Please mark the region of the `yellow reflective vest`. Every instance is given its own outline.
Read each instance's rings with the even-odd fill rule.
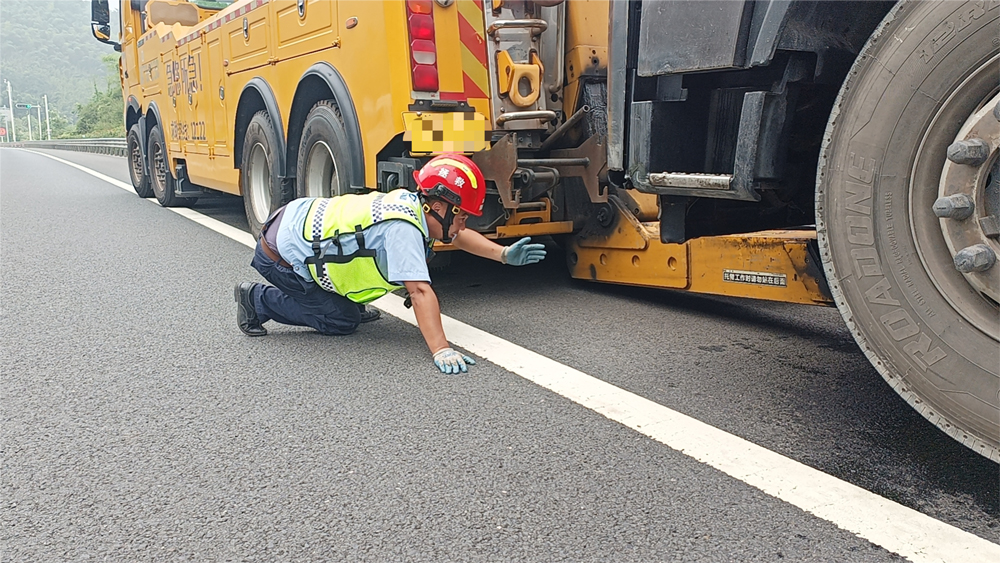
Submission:
[[[303,228],[302,236],[312,244],[313,256],[305,258],[305,263],[316,283],[325,290],[339,294],[357,303],[367,303],[401,287],[390,283],[377,268],[375,249],[366,248],[363,230],[375,224],[389,220],[404,220],[417,227],[427,240],[429,237],[424,224],[422,207],[418,195],[403,189],[398,189],[388,193],[351,194],[330,198],[318,198],[311,203]],[[357,252],[345,254],[338,238],[344,234],[353,234],[358,246]],[[324,252],[326,241],[332,241]]]

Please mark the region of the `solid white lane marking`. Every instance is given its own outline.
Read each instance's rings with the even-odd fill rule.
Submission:
[[[210,217],[204,215],[185,207],[171,207],[166,209],[189,219],[229,238],[253,248],[256,242],[251,234]],[[98,178],[119,188],[134,194],[134,187],[129,183],[125,183],[101,173],[64,159],[48,154],[26,149],[21,149],[32,153],[47,157],[67,165]],[[147,201],[156,202],[155,198],[146,198]]]
[[[120,188],[134,193],[133,185],[125,183],[96,171],[52,155],[28,149],[19,149],[21,150],[52,159],[67,165],[98,178],[108,183]]]
[[[168,209],[210,229],[229,238],[245,245],[250,248],[255,248],[256,244],[255,238],[249,233],[212,218],[186,207],[167,208]]]
[[[449,317],[441,315],[450,342],[517,375],[689,456],[747,484],[917,563],[959,563],[1000,561],[1000,546],[743,439]],[[171,208],[176,212],[251,248],[255,246],[253,236],[189,209]],[[385,312],[416,326],[414,313],[404,307],[402,297],[390,294],[373,303]],[[52,158],[132,192],[132,186],[81,166],[43,153],[36,153]]]

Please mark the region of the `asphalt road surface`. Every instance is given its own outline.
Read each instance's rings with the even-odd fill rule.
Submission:
[[[891,542],[874,542],[748,484],[485,359],[461,377],[438,373],[416,328],[390,314],[347,337],[325,337],[306,329],[270,324],[267,338],[247,338],[236,328],[233,285],[260,277],[248,266],[253,253],[247,246],[82,171],[35,152],[3,149],[0,158],[2,441],[0,561],[12,561],[901,561]],[[569,279],[561,252],[552,244],[545,262],[519,269],[460,255],[433,277],[444,315],[692,418],[946,524],[959,536],[1000,542],[999,467],[954,442],[909,408],[870,366],[834,309],[597,285]],[[241,199],[215,194],[198,201],[194,210],[245,230]],[[129,183],[122,158],[57,151],[44,152]]]

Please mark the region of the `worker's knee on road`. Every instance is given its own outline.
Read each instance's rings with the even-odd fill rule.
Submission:
[[[328,336],[344,336],[352,334],[356,331],[360,323],[339,322],[335,324],[327,324],[327,323],[315,328],[319,333]]]
[[[330,296],[334,298],[325,301],[322,314],[317,315],[317,323],[315,327],[321,334],[335,336],[349,335],[355,332],[361,323],[361,315],[357,305],[343,298],[337,299],[338,296]]]

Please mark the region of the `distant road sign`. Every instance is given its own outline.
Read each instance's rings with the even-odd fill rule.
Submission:
[[[17,103],[16,102],[15,107],[19,109],[32,109],[34,106],[32,104],[24,103]]]
[[[6,136],[7,134],[7,129],[4,127],[0,127],[0,137]]]

